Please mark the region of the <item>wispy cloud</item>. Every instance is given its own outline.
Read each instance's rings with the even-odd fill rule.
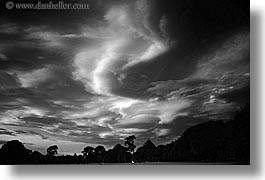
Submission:
[[[16,34],[20,32],[20,30],[19,26],[18,26],[14,23],[2,23],[4,24],[0,24],[0,33],[7,34],[12,34],[10,35],[15,34]]]
[[[31,71],[32,72],[24,72],[18,71],[14,72],[17,76],[21,84],[21,86],[26,88],[29,87],[34,87],[38,86],[38,84],[46,81],[53,77],[53,74],[52,70],[48,67],[44,67],[46,68],[43,68]]]
[[[36,18],[31,18],[31,13],[19,17],[15,15],[6,17],[0,26],[1,41],[0,46],[0,124],[3,128],[0,133],[0,142],[17,138],[33,148],[44,152],[49,145],[56,144],[67,152],[79,152],[84,146],[89,145],[95,146],[99,144],[109,147],[117,143],[122,143],[125,136],[133,134],[137,136],[137,143],[150,138],[157,144],[168,142],[179,137],[185,129],[195,124],[213,119],[227,119],[236,108],[248,98],[249,86],[249,30],[240,27],[232,30],[228,29],[231,22],[236,26],[236,21],[245,21],[236,15],[236,18],[230,17],[229,8],[224,11],[228,13],[224,18],[222,11],[214,11],[212,5],[209,13],[204,2],[197,3],[196,9],[186,2],[137,0],[135,1],[99,1],[88,11],[55,12],[51,14],[36,13]],[[214,21],[219,16],[224,24],[220,25]],[[200,12],[214,14],[210,19]],[[68,21],[59,21],[63,18]]]
[[[115,75],[139,63],[152,60],[155,57],[165,52],[168,48],[165,40],[163,40],[162,36],[154,32],[144,19],[142,22],[139,18],[148,16],[149,10],[145,11],[142,7],[149,9],[149,4],[144,1],[136,1],[137,7],[136,5],[135,14],[130,13],[130,9],[135,7],[119,6],[112,7],[104,16],[107,22],[107,30],[109,35],[106,39],[101,39],[101,43],[98,44],[81,51],[74,58],[73,65],[76,70],[74,74],[75,79],[80,80],[86,85],[87,89],[97,94],[106,95],[110,95],[112,81],[117,81],[117,77]],[[145,6],[141,5],[142,3],[146,4]]]

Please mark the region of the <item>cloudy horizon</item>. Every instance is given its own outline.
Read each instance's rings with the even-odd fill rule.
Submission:
[[[176,139],[188,128],[197,124],[213,120],[229,120],[240,107],[249,101],[250,72],[249,51],[250,46],[249,37],[249,25],[248,2],[222,0],[211,4],[206,0],[198,2],[190,0],[184,1],[136,0],[113,0],[109,1],[97,0],[77,1],[90,3],[90,10],[71,10],[67,11],[53,10],[34,11],[28,10],[5,10],[0,19],[0,142],[17,139],[25,143],[27,147],[45,153],[48,146],[55,144],[59,146],[59,153],[80,153],[85,146],[89,145],[94,146],[103,145],[108,149],[118,143],[122,143],[125,136],[136,135],[136,144],[141,144],[149,138],[156,144],[165,144]]]

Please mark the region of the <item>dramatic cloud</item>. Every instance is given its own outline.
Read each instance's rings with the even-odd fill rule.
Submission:
[[[11,10],[4,10],[0,20],[0,144],[14,138],[23,141],[31,148],[44,152],[49,145],[58,144],[62,153],[80,152],[86,145],[96,146],[100,144],[108,148],[118,143],[123,143],[124,136],[133,135],[137,137],[137,145],[148,139],[152,139],[156,144],[167,143],[178,138],[184,130],[196,124],[211,120],[228,120],[240,106],[249,102],[249,88],[250,84],[249,63],[249,30],[248,3],[223,0],[214,2],[189,0],[183,1],[137,0],[124,0],[98,1],[90,0],[90,10],[60,11],[28,11],[21,15],[22,11]]]

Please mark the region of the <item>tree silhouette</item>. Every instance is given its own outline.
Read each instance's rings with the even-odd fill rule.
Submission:
[[[90,146],[86,146],[83,150],[82,152],[83,156],[85,159],[90,161],[91,163],[94,159],[95,149],[94,148]]]
[[[127,149],[132,155],[132,162],[134,158],[134,150],[136,147],[134,144],[134,140],[137,138],[133,135],[131,136],[129,136],[125,138],[125,143],[124,144],[127,148]]]
[[[105,148],[102,146],[100,145],[96,147],[95,150],[95,154],[99,154],[100,155],[104,153],[105,152]]]
[[[104,162],[104,160],[105,148],[102,146],[100,145],[96,147],[95,150],[95,155],[97,162]]]
[[[128,162],[126,157],[126,153],[128,153],[127,150],[128,149],[120,144],[118,144],[114,146],[113,151],[112,151],[114,155],[116,158],[116,162],[119,163],[124,163]]]
[[[58,146],[56,145],[51,145],[53,146],[49,146],[47,149],[47,155],[50,156],[56,156],[54,155],[58,154]]]
[[[155,160],[155,153],[156,147],[152,142],[150,139],[146,141],[143,146],[139,147],[136,152],[135,155],[135,159],[138,161],[145,161],[143,162],[147,161],[152,162]]]
[[[4,144],[0,150],[0,162],[6,164],[19,164],[27,162],[32,151],[26,148],[25,147],[20,141],[16,140],[12,140]]]

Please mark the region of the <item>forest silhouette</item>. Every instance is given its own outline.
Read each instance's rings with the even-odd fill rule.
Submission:
[[[2,145],[0,152],[0,164],[99,164],[118,163],[122,164],[127,163],[139,163],[143,164],[165,162],[171,163],[174,162],[182,162],[217,163],[225,163],[250,164],[250,105],[246,104],[245,106],[242,106],[240,111],[236,113],[233,119],[229,121],[211,121],[193,126],[185,131],[180,138],[168,144],[156,146],[151,140],[147,140],[144,144],[136,149],[135,142],[136,138],[134,135],[126,137],[124,140],[124,145],[119,144],[115,145],[112,149],[106,150],[105,147],[100,145],[96,147],[87,146],[81,151],[82,155],[57,155],[60,148],[56,145],[49,146],[47,149],[47,154],[44,155],[37,151],[33,151],[25,147],[22,142],[15,140],[9,141]]]

